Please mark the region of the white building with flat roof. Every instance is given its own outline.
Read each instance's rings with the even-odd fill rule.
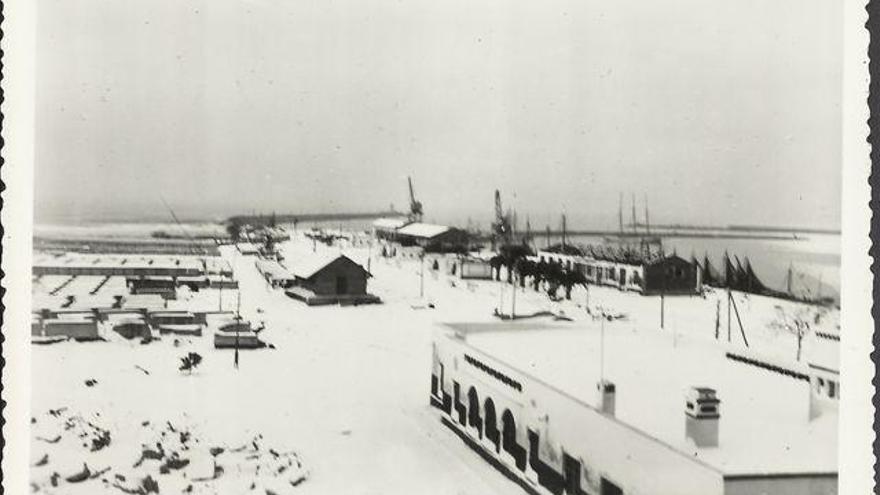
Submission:
[[[681,338],[674,342],[667,335],[633,330],[601,332],[594,326],[533,322],[518,322],[446,325],[437,332],[433,348],[431,400],[444,423],[497,468],[514,477],[530,493],[694,495],[727,494],[837,494],[837,410],[826,407],[820,415],[811,414],[811,382],[726,358],[724,347],[705,339]]]

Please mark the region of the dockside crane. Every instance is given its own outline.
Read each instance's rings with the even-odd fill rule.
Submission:
[[[505,244],[509,244],[511,233],[511,228],[510,213],[505,214],[502,207],[500,191],[496,189],[494,198],[495,204],[495,220],[492,225],[493,235],[493,241],[496,243]]]
[[[409,217],[411,222],[421,222],[423,215],[423,208],[422,203],[415,198],[414,190],[412,182],[411,177],[408,177],[408,183],[410,199],[410,212]]]

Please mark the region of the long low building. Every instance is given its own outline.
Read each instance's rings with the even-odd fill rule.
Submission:
[[[812,396],[823,393],[798,373],[786,374],[728,359],[714,341],[680,341],[675,347],[657,333],[611,332],[604,338],[595,330],[552,323],[509,323],[451,324],[439,330],[433,344],[430,403],[437,409],[441,421],[481,456],[533,494],[660,495],[837,494],[837,407],[828,404],[816,415]]]
[[[87,238],[61,238],[34,236],[34,249],[46,251],[65,252],[100,253],[162,254],[169,255],[188,255],[219,256],[219,250],[217,242],[212,239],[181,239],[159,238],[109,238],[105,239]]]
[[[33,275],[40,276],[53,275],[76,276],[122,276],[131,277],[164,276],[168,277],[189,276],[201,276],[205,274],[205,265],[201,258],[192,256],[166,256],[108,255],[73,253],[67,253],[59,255],[40,253],[35,256],[32,269]]]
[[[609,286],[645,294],[693,294],[698,292],[701,286],[700,267],[674,254],[670,255],[621,257],[570,253],[541,250],[532,259],[537,262],[554,263],[567,270],[575,270],[583,274],[589,284]]]

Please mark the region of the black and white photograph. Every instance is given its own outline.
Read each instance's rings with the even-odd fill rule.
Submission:
[[[867,35],[863,5],[827,0],[494,1],[358,0],[35,0],[9,8],[4,18],[4,143],[4,307],[5,434],[18,447],[4,447],[4,487],[11,493],[74,494],[312,495],[316,494],[559,495],[847,495],[873,492],[871,318],[868,223]]]

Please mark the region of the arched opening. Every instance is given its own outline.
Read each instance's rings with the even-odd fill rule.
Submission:
[[[500,432],[498,429],[495,406],[493,400],[490,398],[486,398],[484,405],[484,429],[486,437],[495,445],[496,452],[500,451]]]
[[[523,472],[526,467],[526,449],[517,444],[516,435],[516,422],[510,410],[505,410],[502,416],[502,449],[513,457],[518,468]]]
[[[479,399],[476,391],[474,387],[470,387],[468,394],[468,422],[469,426],[475,427],[480,435],[482,437],[482,422],[479,409]]]

